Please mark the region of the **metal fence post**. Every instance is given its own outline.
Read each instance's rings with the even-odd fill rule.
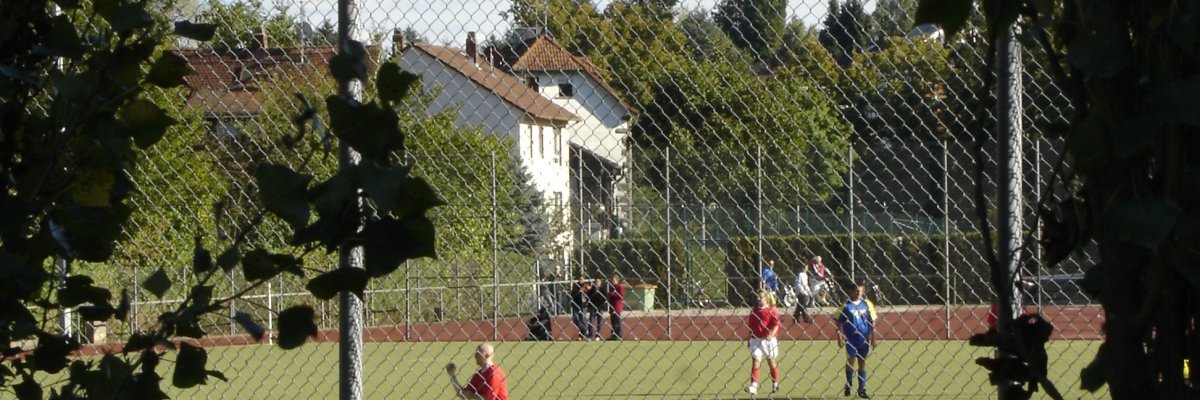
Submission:
[[[666,151],[666,189],[665,194],[666,208],[665,212],[666,216],[666,291],[666,297],[667,337],[669,341],[672,337],[672,333],[673,317],[671,311],[671,303],[672,299],[671,288],[671,268],[672,264],[671,237],[671,206],[671,149],[669,146]]]
[[[363,398],[363,350],[362,337],[363,325],[361,300],[347,290],[338,294],[341,309],[339,317],[339,399],[344,400],[357,400]],[[339,53],[346,51],[349,42],[362,38],[359,19],[360,6],[356,0],[339,0],[338,11],[338,33]],[[363,268],[363,250],[361,246],[341,245],[339,251],[339,268]],[[358,164],[361,156],[342,141],[339,145],[339,169],[345,170]],[[362,82],[343,81],[338,83],[339,95],[347,99],[362,101]],[[362,209],[361,199],[357,199],[355,208]],[[360,220],[357,229],[361,230],[362,224]]]
[[[1015,24],[1002,32],[995,56],[997,68],[997,94],[996,115],[997,145],[998,223],[998,250],[1000,269],[992,273],[993,282],[999,292],[998,329],[1002,338],[1014,329],[1013,320],[1020,312],[1020,294],[1014,285],[1018,278],[1020,263],[1022,216],[1022,129],[1021,125],[1022,109],[1020,96],[1022,91],[1021,48],[1017,40],[1017,28]],[[1015,382],[1005,382],[998,385],[1000,399],[1005,399],[1009,386],[1019,384]]]
[[[493,309],[492,322],[493,340],[498,340],[498,324],[499,292],[498,287],[499,279],[498,256],[498,241],[497,232],[498,228],[497,213],[498,200],[497,195],[496,158],[496,152],[492,151],[490,157],[491,201],[491,234],[492,256],[493,282]]]
[[[849,229],[848,239],[849,243],[849,264],[850,276],[852,283],[855,279],[856,232],[856,221],[854,165],[854,136],[852,136],[848,148],[848,202],[847,209],[848,213]]]
[[[952,283],[950,249],[949,211],[948,152],[949,140],[942,140],[942,193],[943,197],[942,202],[944,275],[944,286],[945,318],[946,338],[951,340],[952,336],[950,327],[951,323],[951,309]]]

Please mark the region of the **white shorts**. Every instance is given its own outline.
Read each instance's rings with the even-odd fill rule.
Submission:
[[[776,338],[760,339],[762,338],[751,338],[749,342],[749,349],[753,359],[760,360],[764,358],[771,360],[778,358],[779,352],[778,342]]]

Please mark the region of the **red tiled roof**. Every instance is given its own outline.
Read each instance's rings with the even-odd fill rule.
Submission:
[[[579,119],[576,115],[552,102],[526,86],[514,77],[502,70],[492,71],[490,66],[485,65],[480,67],[468,61],[461,50],[446,47],[427,44],[414,44],[412,48],[426,53],[433,57],[446,66],[458,72],[477,84],[500,97],[505,101],[525,112],[530,116],[539,119],[555,121],[575,121]]]
[[[263,83],[273,81],[272,75],[287,76],[290,84],[312,74],[328,74],[327,68],[329,60],[335,55],[335,48],[328,46],[251,49],[181,49],[172,51],[186,60],[195,73],[185,77],[185,81],[192,91],[188,99],[188,104],[211,115],[252,115],[260,112],[263,100],[260,96]]]
[[[638,114],[640,111],[625,102],[607,82],[604,78],[599,68],[592,63],[588,57],[571,53],[548,34],[544,32],[529,39],[517,42],[505,48],[493,49],[493,53],[501,66],[511,71],[581,71],[597,83],[612,96],[617,99],[624,108],[631,113]]]

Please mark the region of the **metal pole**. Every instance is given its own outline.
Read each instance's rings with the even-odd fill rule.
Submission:
[[[998,246],[1000,269],[992,273],[993,283],[999,291],[998,331],[1003,338],[1013,330],[1012,321],[1020,311],[1020,294],[1015,285],[1019,275],[1022,217],[1022,164],[1021,94],[1022,90],[1021,49],[1017,38],[1017,28],[1015,24],[1004,31],[997,47],[996,61],[997,69],[997,145],[998,223]],[[999,399],[1005,399],[1008,387],[1020,383],[1006,382],[999,385]]]
[[[762,204],[763,200],[762,195],[762,151],[761,144],[756,145],[756,181],[755,185],[756,197],[756,212],[757,256],[757,278],[759,282],[760,289],[765,288],[765,282],[761,282],[763,271],[764,262],[763,241],[763,209]]]
[[[361,299],[346,290],[339,294],[340,311],[339,320],[339,399],[344,400],[359,400],[363,398],[363,351],[362,334],[363,328]],[[338,25],[339,53],[347,50],[350,41],[362,38],[359,16],[360,4],[355,0],[339,0],[338,11]],[[339,249],[339,268],[363,268],[363,250],[361,246],[343,245]],[[339,144],[339,168],[343,170],[357,165],[361,156],[343,142]],[[339,96],[358,101],[362,100],[362,82],[344,81],[338,83]],[[359,198],[354,207],[361,210],[362,204]],[[361,230],[362,224],[359,220],[357,229]]]
[[[405,319],[404,340],[407,341],[411,340],[410,333],[412,327],[411,312],[411,298],[410,279],[411,275],[410,270],[410,263],[407,259],[405,262],[404,280],[405,312]]]
[[[945,306],[945,316],[946,338],[951,340],[952,336],[950,327],[951,321],[952,283],[950,249],[949,213],[948,158],[948,150],[949,140],[942,140],[942,161],[943,169],[942,184],[943,242],[944,270],[945,297],[944,295]]]
[[[856,277],[855,270],[856,240],[856,225],[855,214],[856,212],[854,190],[855,190],[854,167],[854,151],[853,147],[854,143],[852,136],[848,150],[848,172],[848,198],[849,240],[849,268],[851,281],[855,283]]]
[[[268,332],[274,332],[274,317],[276,314],[273,301],[273,287],[271,281],[267,281],[267,296],[268,324],[267,328]],[[269,335],[265,335],[268,345],[272,345],[272,337],[276,335],[267,334]]]
[[[72,336],[74,332],[74,328],[72,322],[72,315],[71,308],[65,307],[60,309],[60,325],[63,336],[68,337]],[[66,258],[58,257],[56,260],[56,264],[58,264],[60,276],[60,285],[64,288],[70,273],[70,263]]]
[[[666,149],[666,187],[665,189],[666,215],[666,297],[667,337],[669,341],[672,337],[672,333],[673,317],[671,313],[671,266],[672,262],[671,241],[671,146]]]
[[[1041,262],[1043,253],[1042,240],[1042,224],[1041,219],[1034,217],[1035,223],[1034,231],[1035,239],[1034,243],[1036,250],[1034,260],[1036,268],[1034,275],[1038,278],[1034,288],[1037,292],[1037,302],[1036,306],[1039,313],[1043,312],[1042,307],[1044,303],[1044,296]],[[1041,184],[1042,180],[1041,169],[1041,147],[1042,139],[1038,138],[1035,142],[1035,160],[1034,164],[1035,168],[1035,180],[1034,191],[1035,197],[1032,201],[1032,204],[1040,204],[1041,200]]]
[[[492,251],[493,283],[493,319],[492,323],[493,333],[493,340],[498,340],[498,319],[499,295],[498,290],[499,272],[498,263],[497,208],[498,206],[496,168],[496,154],[494,150],[491,154],[490,168],[492,213],[491,217],[492,221],[491,239]]]

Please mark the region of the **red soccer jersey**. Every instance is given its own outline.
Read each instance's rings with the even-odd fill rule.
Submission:
[[[474,374],[465,389],[469,389],[474,391],[480,395],[483,400],[508,400],[508,392],[506,384],[506,378],[504,374],[497,365],[489,365]]]
[[[767,307],[756,306],[752,311],[747,321],[753,338],[767,338],[770,332],[774,329],[780,326],[780,322],[777,311],[774,307],[766,306]]]
[[[625,290],[622,284],[618,284],[614,285],[610,285],[611,287],[609,294],[609,302],[615,312],[619,314],[623,312],[623,299],[625,296]]]

